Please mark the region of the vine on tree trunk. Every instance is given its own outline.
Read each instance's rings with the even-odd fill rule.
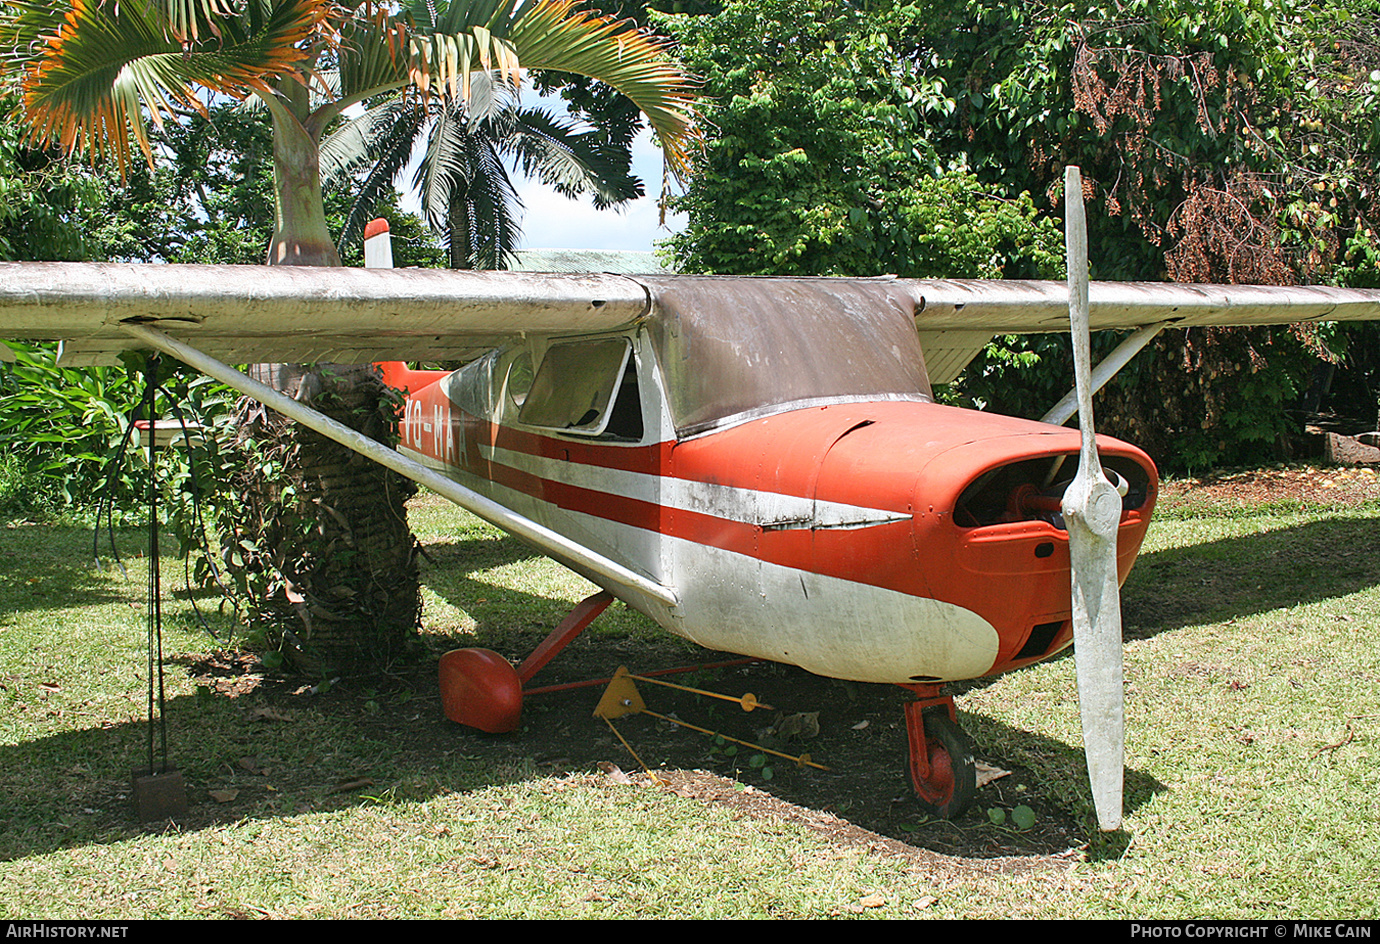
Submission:
[[[415,542],[407,525],[405,502],[416,490],[416,484],[335,442],[247,399],[239,407],[237,446],[245,459],[232,489],[238,500],[229,511],[231,526],[223,549],[225,562],[248,611],[246,615],[297,668],[316,675],[377,669],[401,654],[419,623],[421,606]],[[257,378],[384,444],[394,446],[402,399],[368,366],[259,365]]]

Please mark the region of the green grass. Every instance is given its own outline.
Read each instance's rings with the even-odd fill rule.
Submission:
[[[244,819],[168,831],[138,827],[122,806],[130,767],[145,751],[143,560],[134,556],[129,579],[90,567],[90,532],[53,524],[0,529],[0,913],[10,918],[291,917],[744,917],[1373,918],[1380,909],[1380,783],[1376,730],[1380,712],[1380,504],[1323,511],[1166,509],[1124,591],[1128,714],[1126,830],[1056,857],[999,864],[923,863],[878,849],[838,844],[798,823],[746,817],[728,808],[587,774],[548,776],[518,752],[502,764],[451,752],[420,765],[403,757],[388,728],[354,730],[311,703],[285,721],[257,720],[234,700],[198,693],[181,664],[212,646],[179,599],[180,567],[168,565],[165,646],[180,739],[176,757],[191,783],[235,783],[234,758],[257,757],[263,798]],[[535,608],[558,609],[588,593],[589,585],[430,501],[415,513],[415,527],[437,561],[426,601],[428,629],[445,636],[500,636]],[[958,699],[962,720],[982,752],[1028,769],[1033,791],[1091,827],[1071,658],[1063,658],[969,688]],[[638,616],[616,607],[598,630],[638,640],[664,637]],[[366,772],[375,786],[342,794],[333,785]],[[425,706],[387,704],[400,727]],[[274,779],[288,770],[300,785],[275,795]],[[138,534],[126,534],[126,554],[137,552]]]

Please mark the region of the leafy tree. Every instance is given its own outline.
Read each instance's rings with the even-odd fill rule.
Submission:
[[[150,131],[150,160],[125,167],[123,174],[112,175],[109,192],[110,214],[90,228],[91,240],[100,246],[102,257],[119,260],[217,264],[261,264],[274,231],[272,133],[266,112],[250,110],[229,101],[212,105],[204,114],[191,112]]]
[[[955,98],[955,109],[931,137],[938,149],[966,160],[990,187],[1033,193],[1041,209],[1058,212],[1063,165],[1082,166],[1097,277],[1282,284],[1312,280],[1359,284],[1374,278],[1375,165],[1376,5],[1369,0],[1324,7],[1302,2],[1257,3],[1252,0],[1128,0],[1112,9],[1090,2],[1016,6],[981,0],[944,4],[923,1],[889,6],[883,19],[899,45]],[[1167,332],[1102,395],[1105,429],[1135,439],[1169,465],[1198,467],[1273,458],[1296,425],[1284,409],[1302,393],[1317,363],[1353,329],[1300,328]],[[1006,362],[1040,357],[1050,372],[1013,372],[991,357],[975,364],[965,379],[969,394],[997,404],[1010,397],[1029,399],[1028,377],[1048,387],[1067,374],[1063,345],[1026,337],[999,352]]]
[[[730,2],[720,12],[672,19],[714,104],[706,171],[681,201],[691,223],[673,245],[683,265],[720,271],[988,275],[1058,274],[1048,228],[1061,214],[1063,166],[1083,167],[1096,278],[1366,284],[1375,281],[1376,99],[1380,81],[1376,0],[1350,0],[1325,8],[1298,0],[1126,0],[1110,6],[1090,0],[1019,5],[989,0],[872,0],[866,4],[778,3],[755,10]],[[1168,466],[1195,467],[1272,458],[1295,423],[1284,410],[1307,387],[1317,361],[1358,329],[1309,328],[1166,332],[1101,395],[1102,429],[1137,440]],[[999,338],[962,378],[956,397],[1011,412],[1035,414],[1066,391],[1071,373],[1065,337]]]
[[[852,7],[813,0],[771,0],[765,3],[728,3],[718,15],[665,18],[666,25],[679,38],[687,65],[704,78],[710,136],[702,169],[676,207],[688,213],[688,227],[670,242],[682,268],[690,271],[769,274],[870,275],[889,272],[910,276],[991,277],[1049,275],[1061,266],[1061,236],[1048,221],[1040,221],[1028,196],[992,196],[963,166],[944,159],[927,140],[927,124],[954,107],[941,86],[906,62],[875,23]]]
[[[155,163],[131,165],[122,180],[109,180],[108,214],[88,225],[89,238],[105,258],[178,263],[254,264],[261,262],[274,230],[272,132],[266,111],[232,103],[218,103],[204,115],[192,113],[151,132]],[[417,218],[397,207],[397,194],[391,188],[381,195],[372,215],[388,218],[395,242],[395,263],[400,266],[437,266],[444,261],[440,250]],[[354,177],[344,175],[323,188],[328,229],[338,234],[362,186]],[[340,254],[347,265],[362,265],[362,245],[358,235],[340,243]]]
[[[96,215],[101,204],[102,190],[99,179],[88,171],[68,165],[55,150],[30,147],[25,142],[21,126],[9,118],[0,120],[0,261],[69,261],[85,258],[90,249],[81,224],[87,214]],[[18,104],[13,94],[0,95],[0,109],[6,115],[12,115]]]
[[[1335,253],[1306,241],[1308,232],[1333,248],[1345,242],[1356,214],[1304,213],[1321,193],[1329,210],[1373,192],[1374,168],[1358,165],[1373,123],[1367,103],[1375,93],[1366,62],[1374,57],[1374,0],[1323,7],[1298,0],[1126,0],[1111,8],[1091,0],[1018,6],[986,0],[951,3],[899,0],[877,15],[898,46],[954,99],[955,107],[931,137],[945,154],[962,154],[983,181],[1041,197],[1041,207],[1058,207],[1064,165],[1079,164],[1091,206],[1092,242],[1116,244],[1118,252],[1098,261],[1102,277],[1278,283],[1294,277],[1318,277]]]

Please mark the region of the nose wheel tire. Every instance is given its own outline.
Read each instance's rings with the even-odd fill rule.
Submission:
[[[969,808],[976,794],[976,765],[966,736],[942,708],[921,712],[907,707],[907,722],[910,745],[910,768],[912,783],[921,803],[941,819],[956,819]]]

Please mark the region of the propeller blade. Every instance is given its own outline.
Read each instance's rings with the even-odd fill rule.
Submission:
[[[1079,167],[1067,167],[1065,184],[1067,257],[1070,313],[1081,440],[1079,467],[1061,502],[1069,539],[1072,572],[1072,613],[1080,708],[1089,774],[1100,830],[1111,831],[1121,828],[1124,763],[1123,653],[1116,546],[1122,499],[1103,471],[1095,444],[1092,401],[1086,224]]]

